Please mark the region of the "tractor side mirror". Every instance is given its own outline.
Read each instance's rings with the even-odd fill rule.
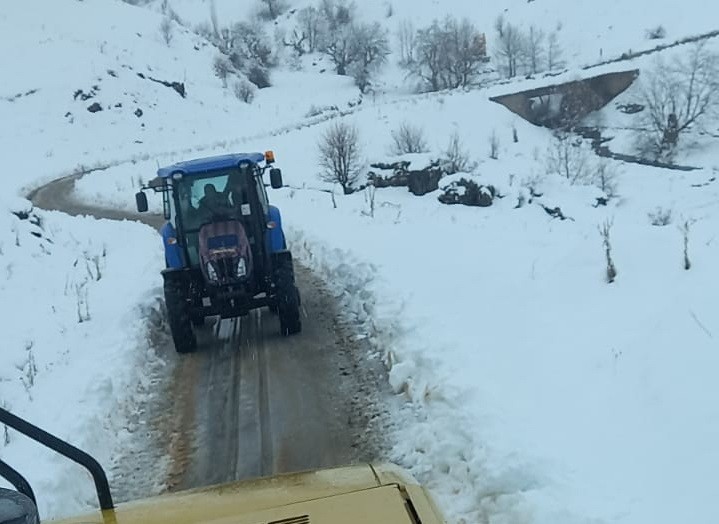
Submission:
[[[135,194],[136,201],[137,211],[141,213],[148,211],[148,202],[146,194],[141,191]]]
[[[271,187],[274,189],[282,188],[283,186],[282,174],[281,169],[277,168],[271,168],[270,171],[270,177]]]

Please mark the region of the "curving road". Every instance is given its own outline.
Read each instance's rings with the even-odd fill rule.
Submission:
[[[138,407],[135,426],[147,432],[149,444],[120,457],[112,469],[119,499],[131,499],[164,489],[174,490],[325,466],[381,460],[388,418],[385,406],[390,396],[382,363],[366,358],[367,351],[340,321],[336,304],[319,279],[303,266],[296,266],[297,280],[303,299],[303,333],[287,338],[279,336],[279,320],[266,309],[256,310],[246,317],[219,321],[211,318],[198,332],[199,352],[187,355],[176,355],[162,319],[155,322],[154,344],[157,352],[170,364],[165,375],[156,378],[155,391],[147,405]],[[52,182],[28,195],[34,205],[47,210],[59,210],[74,215],[84,214],[102,218],[139,220],[157,229],[163,221],[158,215],[142,215],[101,208],[72,200],[73,188],[77,175]],[[169,477],[153,485],[146,470],[164,464]]]

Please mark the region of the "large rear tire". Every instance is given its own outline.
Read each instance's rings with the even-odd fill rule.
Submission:
[[[165,278],[164,287],[165,300],[170,328],[175,348],[178,353],[189,353],[194,351],[197,346],[196,338],[192,328],[192,323],[190,303],[187,297],[188,287],[184,281],[180,279],[170,278]]]
[[[295,283],[293,267],[291,257],[281,261],[276,269],[277,306],[280,323],[280,330],[283,337],[301,332],[302,328],[300,316],[300,309],[301,301],[299,291]]]

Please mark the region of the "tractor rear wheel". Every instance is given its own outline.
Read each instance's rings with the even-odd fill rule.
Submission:
[[[295,284],[294,273],[291,259],[285,259],[280,262],[275,272],[277,295],[277,307],[279,316],[281,335],[286,336],[301,332],[302,328],[300,316],[300,309],[301,301],[299,291]]]
[[[183,280],[172,278],[166,278],[164,284],[164,292],[169,324],[175,348],[178,353],[189,353],[194,351],[197,346],[196,338],[192,328],[192,321],[190,309],[190,303],[187,297],[188,287]]]

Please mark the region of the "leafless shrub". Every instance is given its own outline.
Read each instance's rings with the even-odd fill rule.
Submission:
[[[344,194],[350,194],[353,190],[352,186],[357,182],[360,174],[360,160],[359,133],[355,126],[342,122],[337,122],[330,127],[321,138],[318,145],[319,153],[319,164],[322,169],[319,175],[320,179],[326,182],[339,184],[342,188]]]
[[[613,283],[617,275],[617,271],[613,261],[611,253],[612,250],[610,234],[614,222],[607,220],[599,228],[599,230],[605,254],[606,262],[606,279],[607,283]]]
[[[412,52],[413,61],[405,66],[411,75],[419,79],[424,85],[423,87],[431,91],[452,88],[464,87],[474,84],[478,81],[483,65],[487,61],[486,50],[486,40],[484,34],[478,31],[474,24],[467,18],[461,20],[448,16],[441,22],[435,20],[430,26],[417,31]]]
[[[172,41],[173,37],[173,22],[169,16],[166,16],[162,21],[159,28],[161,36],[166,45],[169,47]]]
[[[213,64],[213,69],[216,76],[222,80],[223,87],[227,87],[227,79],[230,74],[234,71],[234,67],[226,56],[222,55],[215,58]]]
[[[664,208],[659,206],[654,210],[648,213],[647,215],[652,225],[660,227],[668,225],[672,222],[672,212],[671,208]]]
[[[476,163],[472,161],[461,140],[458,130],[455,129],[450,136],[449,142],[441,160],[441,168],[448,174],[452,174],[460,172],[467,173],[472,172],[476,167]]]
[[[554,136],[554,141],[548,152],[547,159],[547,169],[550,174],[555,174],[567,179],[571,184],[584,183],[587,179],[589,172],[589,158],[586,150],[582,147],[582,143],[581,139],[575,138],[569,133],[558,132]]]
[[[640,136],[640,148],[643,153],[670,160],[676,151],[681,135],[715,113],[719,99],[719,58],[717,54],[707,50],[704,43],[697,43],[685,60],[676,60],[670,63],[658,60],[654,69],[646,73],[642,86],[641,101],[646,108],[644,120],[647,132]]]
[[[263,89],[271,86],[271,82],[268,70],[264,68],[259,65],[255,64],[248,68],[246,73],[247,79],[259,89]]]
[[[500,141],[499,143],[499,138],[495,130],[493,128],[492,134],[489,139],[489,149],[490,147],[489,157],[494,160],[498,159],[499,149]]]
[[[249,104],[254,100],[255,93],[255,89],[254,85],[245,79],[237,80],[233,85],[233,92],[237,99]]]
[[[413,125],[405,121],[396,129],[391,132],[393,141],[392,150],[393,154],[398,155],[428,152],[428,147],[424,136],[424,132],[421,127]]]
[[[657,39],[662,39],[666,37],[666,29],[661,25],[648,29],[645,32],[646,38],[650,40]]]
[[[364,195],[365,201],[367,205],[367,210],[362,213],[371,218],[374,218],[375,208],[375,200],[376,188],[373,184],[369,184],[365,189]]]

